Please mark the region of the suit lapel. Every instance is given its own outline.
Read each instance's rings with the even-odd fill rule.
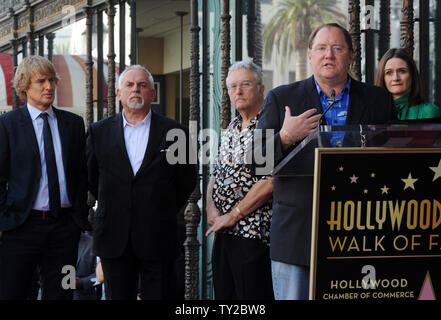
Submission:
[[[319,113],[323,113],[323,110],[317,90],[313,76],[311,76],[305,83],[304,99],[305,103],[305,111],[312,108],[317,108],[317,112]]]
[[[29,137],[31,138],[26,138],[26,142],[25,140],[24,143],[28,144],[31,150],[40,158],[40,154],[37,139],[30,115],[26,105],[20,108],[21,112],[20,124],[25,137]]]
[[[357,80],[351,79],[350,95],[348,112],[347,117],[346,124],[350,124],[359,123],[362,117],[364,110],[363,99],[360,84]],[[313,76],[306,80],[305,87],[305,99],[306,103],[305,107],[308,109],[313,107],[318,108],[318,112],[323,113],[324,111],[321,104],[320,99],[318,95]]]
[[[112,123],[113,127],[112,131],[115,135],[116,136],[112,139],[118,147],[119,151],[119,153],[122,157],[122,162],[123,162],[126,169],[130,174],[131,178],[132,177],[134,176],[133,171],[127,151],[124,135],[123,121],[122,112],[118,114],[112,119]]]
[[[162,123],[161,119],[152,109],[152,115],[150,127],[149,139],[145,154],[140,168],[137,173],[138,176],[146,168],[147,168],[154,158],[159,152],[159,147],[162,141],[163,136],[165,127]]]

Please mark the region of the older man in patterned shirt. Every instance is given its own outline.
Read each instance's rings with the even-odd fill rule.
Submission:
[[[262,69],[251,61],[238,61],[231,66],[226,80],[230,99],[239,114],[229,125],[223,134],[218,156],[207,190],[207,213],[208,223],[211,227],[205,235],[216,232],[212,259],[215,299],[274,299],[273,295],[271,275],[271,263],[269,257],[269,233],[272,211],[272,178],[263,176],[255,177],[251,164],[247,164],[245,160],[247,152],[251,147],[259,113],[262,108],[264,87],[262,83]]]

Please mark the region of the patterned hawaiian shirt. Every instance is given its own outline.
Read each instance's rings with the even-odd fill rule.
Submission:
[[[217,159],[212,174],[216,177],[213,189],[213,198],[215,205],[222,215],[231,211],[245,196],[256,182],[267,177],[263,176],[258,177],[254,176],[251,164],[247,164],[245,160],[246,152],[251,150],[254,131],[257,124],[258,115],[252,120],[247,128],[242,131],[242,119],[240,115],[232,120],[228,127],[223,133]],[[252,238],[259,239],[264,243],[269,245],[269,235],[272,212],[272,200],[269,200],[267,203],[241,219],[232,227],[223,229],[222,232],[247,238]]]

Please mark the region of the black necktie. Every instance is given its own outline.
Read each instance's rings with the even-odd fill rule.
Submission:
[[[45,155],[47,174],[48,178],[49,200],[49,205],[51,211],[56,217],[60,208],[60,192],[56,161],[54,149],[52,136],[48,120],[48,113],[42,113],[39,115],[43,118],[44,124],[43,128],[44,148]]]

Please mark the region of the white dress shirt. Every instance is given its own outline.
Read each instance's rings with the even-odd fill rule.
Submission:
[[[31,117],[39,149],[41,165],[42,169],[39,188],[36,199],[33,205],[33,210],[45,211],[49,211],[49,197],[48,180],[45,157],[43,131],[44,120],[40,115],[42,111],[32,106],[28,102],[27,107]],[[48,120],[51,131],[54,147],[55,156],[60,189],[61,208],[70,207],[71,203],[68,197],[66,183],[63,160],[62,157],[62,149],[57,120],[56,116],[51,106],[45,111],[48,115]]]
[[[143,120],[138,122],[134,125],[127,122],[124,115],[124,111],[122,112],[123,120],[123,126],[125,143],[128,156],[132,167],[133,173],[135,176],[138,171],[143,161],[146,151],[149,138],[151,119],[151,115],[152,113],[150,109],[149,112]]]

